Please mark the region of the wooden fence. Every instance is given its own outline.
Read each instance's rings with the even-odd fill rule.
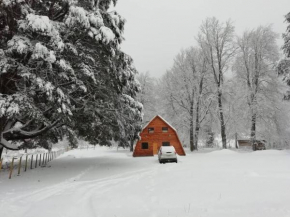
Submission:
[[[20,174],[29,171],[27,170],[35,169],[39,167],[46,167],[47,163],[51,161],[59,156],[65,152],[70,150],[70,148],[66,148],[61,150],[43,153],[33,154],[24,154],[21,156],[12,158],[11,161],[5,161],[4,163],[3,159],[0,159],[0,177],[3,176],[8,173],[8,177],[10,180],[13,176],[20,176]]]

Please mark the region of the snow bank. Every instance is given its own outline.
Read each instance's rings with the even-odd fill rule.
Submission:
[[[226,149],[221,149],[223,150],[218,150],[208,153],[208,155],[232,155],[239,154],[237,152],[232,150]]]
[[[287,151],[277,150],[263,150],[261,151],[257,151],[251,152],[252,155],[263,156],[268,156],[279,155],[283,155],[288,154]]]

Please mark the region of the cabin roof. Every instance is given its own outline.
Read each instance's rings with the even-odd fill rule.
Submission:
[[[163,118],[159,115],[157,115],[151,119],[143,128],[143,131],[147,126],[148,128],[148,126],[154,119],[158,117],[168,125],[176,132],[177,132],[176,129]]]

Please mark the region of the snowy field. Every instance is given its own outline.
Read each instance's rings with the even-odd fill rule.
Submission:
[[[75,150],[67,152],[55,160],[49,163],[48,167],[34,169],[8,180],[7,174],[0,174],[0,217],[7,217],[131,217],[176,216],[181,217],[185,216],[204,217],[290,217],[290,152],[272,150],[252,152],[239,152],[228,150],[207,151],[196,153],[188,153],[187,157],[178,157],[179,163],[158,164],[157,156],[153,157],[133,158],[127,150],[114,150],[106,148],[96,148],[96,150]]]

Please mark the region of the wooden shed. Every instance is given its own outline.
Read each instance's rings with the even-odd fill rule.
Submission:
[[[251,140],[247,139],[243,139],[245,140],[237,140],[238,144],[238,147],[241,148],[252,148]]]
[[[237,140],[238,146],[240,148],[252,148],[252,141],[249,139],[244,139],[242,140]],[[264,145],[265,146],[266,141],[264,140],[255,140],[256,143],[260,143]]]
[[[145,156],[153,156],[157,154],[160,147],[163,146],[174,146],[176,151],[178,155],[185,155],[185,152],[179,139],[178,135],[176,131],[168,122],[164,120],[161,116],[157,115],[145,126],[140,134],[141,138],[137,143],[134,150],[133,155],[134,157]]]

